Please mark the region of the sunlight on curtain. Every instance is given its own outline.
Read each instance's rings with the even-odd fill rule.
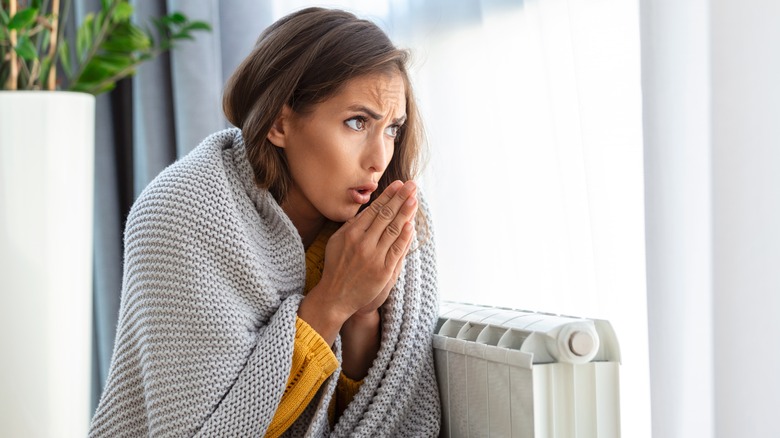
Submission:
[[[644,250],[643,182],[638,7],[637,1],[609,0],[546,0],[392,1],[324,1],[317,5],[338,6],[378,21],[398,44],[414,49],[414,82],[428,132],[432,159],[423,183],[435,215],[442,298],[451,300],[606,319],[616,330],[622,348],[621,393],[623,436],[650,437],[650,421]],[[277,1],[275,11],[279,16],[312,3],[305,1]]]

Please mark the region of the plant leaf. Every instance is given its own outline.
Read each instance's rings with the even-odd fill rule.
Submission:
[[[101,29],[105,20],[106,20],[104,11],[100,11],[93,21],[91,40],[91,45],[95,44],[100,37],[101,33]]]
[[[131,18],[133,11],[133,7],[129,3],[122,1],[117,6],[114,12],[114,21],[119,21],[117,22],[126,21]]]
[[[72,91],[77,91],[89,93],[95,95],[110,91],[115,87],[115,82],[110,82],[103,84],[96,82],[85,82],[81,81],[73,85],[70,89]]]
[[[173,23],[182,24],[187,22],[187,17],[183,14],[179,12],[175,12],[171,14],[166,17]]]
[[[11,19],[8,25],[8,30],[17,30],[29,27],[33,23],[34,23],[37,16],[38,9],[34,8],[27,8],[23,10],[16,13]]]
[[[134,8],[127,0],[100,0],[104,10],[96,15],[92,14],[87,16],[78,31],[74,42],[77,56],[72,58],[78,61],[71,70],[75,73],[67,73],[71,80],[69,89],[94,94],[99,94],[113,89],[117,81],[134,74],[137,66],[172,48],[174,41],[193,38],[191,34],[196,31],[211,30],[211,25],[202,21],[190,22],[184,14],[177,12],[150,20],[158,32],[152,32],[136,25],[131,21]]]
[[[114,82],[120,78],[133,74],[138,61],[132,53],[121,54],[117,53],[105,53],[94,56],[84,68],[77,81],[79,84],[74,84],[74,88],[82,89],[80,87],[91,88],[95,88],[95,84],[102,84],[110,82]],[[80,84],[91,84],[93,85],[78,85]]]
[[[15,48],[14,49],[17,54],[22,58],[27,61],[31,61],[37,58],[37,52],[35,46],[27,35],[22,35],[19,39]]]
[[[99,88],[96,88],[91,91],[91,94],[96,95],[111,91],[112,90],[116,87],[116,82],[110,82],[103,85]]]
[[[79,29],[78,27],[76,42],[76,48],[77,58],[79,62],[84,62],[84,56],[89,50],[92,40],[92,25],[94,18],[94,14],[89,13],[85,18]]]
[[[126,53],[149,50],[152,45],[152,42],[147,34],[142,30],[128,21],[124,22],[118,23],[114,30],[100,47],[103,50],[111,52]]]
[[[0,24],[4,26],[7,26],[10,20],[10,19],[9,15],[5,12],[4,8],[0,7]]]
[[[181,29],[185,31],[198,30],[210,31],[212,30],[211,26],[207,23],[202,21],[193,21],[195,22],[191,22]]]
[[[98,35],[100,32],[101,27],[105,19],[106,13],[105,11],[99,11],[94,21],[93,30],[93,34]]]
[[[41,63],[41,66],[39,78],[40,78],[42,83],[48,82],[47,81],[51,65],[51,61],[52,61],[50,57],[45,57]]]
[[[94,63],[93,68],[101,75],[105,75],[106,77],[110,77],[135,64],[135,60],[132,56],[116,54],[105,54],[94,57],[92,63]],[[85,69],[85,76],[87,75],[87,71]]]
[[[145,32],[140,28],[128,22],[126,24],[128,33],[132,40],[133,46],[136,50],[146,50],[151,48],[151,42]]]
[[[40,38],[41,42],[41,53],[47,53],[48,51],[49,46],[50,42],[50,36],[51,34],[49,30],[44,28],[44,29],[41,34]]]
[[[66,76],[71,77],[72,73],[70,62],[70,53],[67,40],[64,39],[60,41],[58,50],[59,54],[59,59],[66,75]]]
[[[115,72],[111,65],[103,63],[95,57],[85,67],[79,78],[79,82],[90,83],[99,83],[111,77]]]
[[[171,35],[171,39],[179,40],[183,39],[194,40],[195,38],[188,33],[184,31]]]

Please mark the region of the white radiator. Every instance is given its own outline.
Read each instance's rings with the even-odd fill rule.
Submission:
[[[439,321],[433,340],[436,370],[442,403],[443,422],[441,437],[616,438],[620,436],[619,391],[618,369],[620,354],[616,336],[609,322],[605,321],[447,302],[442,302]]]

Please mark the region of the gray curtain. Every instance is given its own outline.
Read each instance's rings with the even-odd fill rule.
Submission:
[[[194,148],[207,135],[228,126],[221,111],[221,98],[224,82],[238,64],[249,52],[260,32],[273,21],[271,3],[266,1],[234,0],[223,2],[216,0],[170,0],[166,2],[133,1],[137,23],[147,23],[149,18],[176,11],[182,12],[190,18],[209,22],[214,29],[209,33],[197,33],[195,41],[184,41],[172,52],[143,65],[132,79],[124,80],[111,93],[98,97],[96,116],[94,243],[93,374],[93,410],[97,404],[108,374],[116,330],[121,293],[123,248],[122,235],[125,221],[132,203],[144,187],[165,167]],[[99,0],[75,0],[71,17],[78,23],[87,12],[98,10]]]

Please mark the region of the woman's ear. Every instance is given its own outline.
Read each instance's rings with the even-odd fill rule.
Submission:
[[[287,133],[289,132],[290,124],[290,117],[292,113],[292,109],[287,105],[285,104],[279,114],[274,121],[269,132],[268,131],[267,139],[274,145],[281,148],[286,147]]]

